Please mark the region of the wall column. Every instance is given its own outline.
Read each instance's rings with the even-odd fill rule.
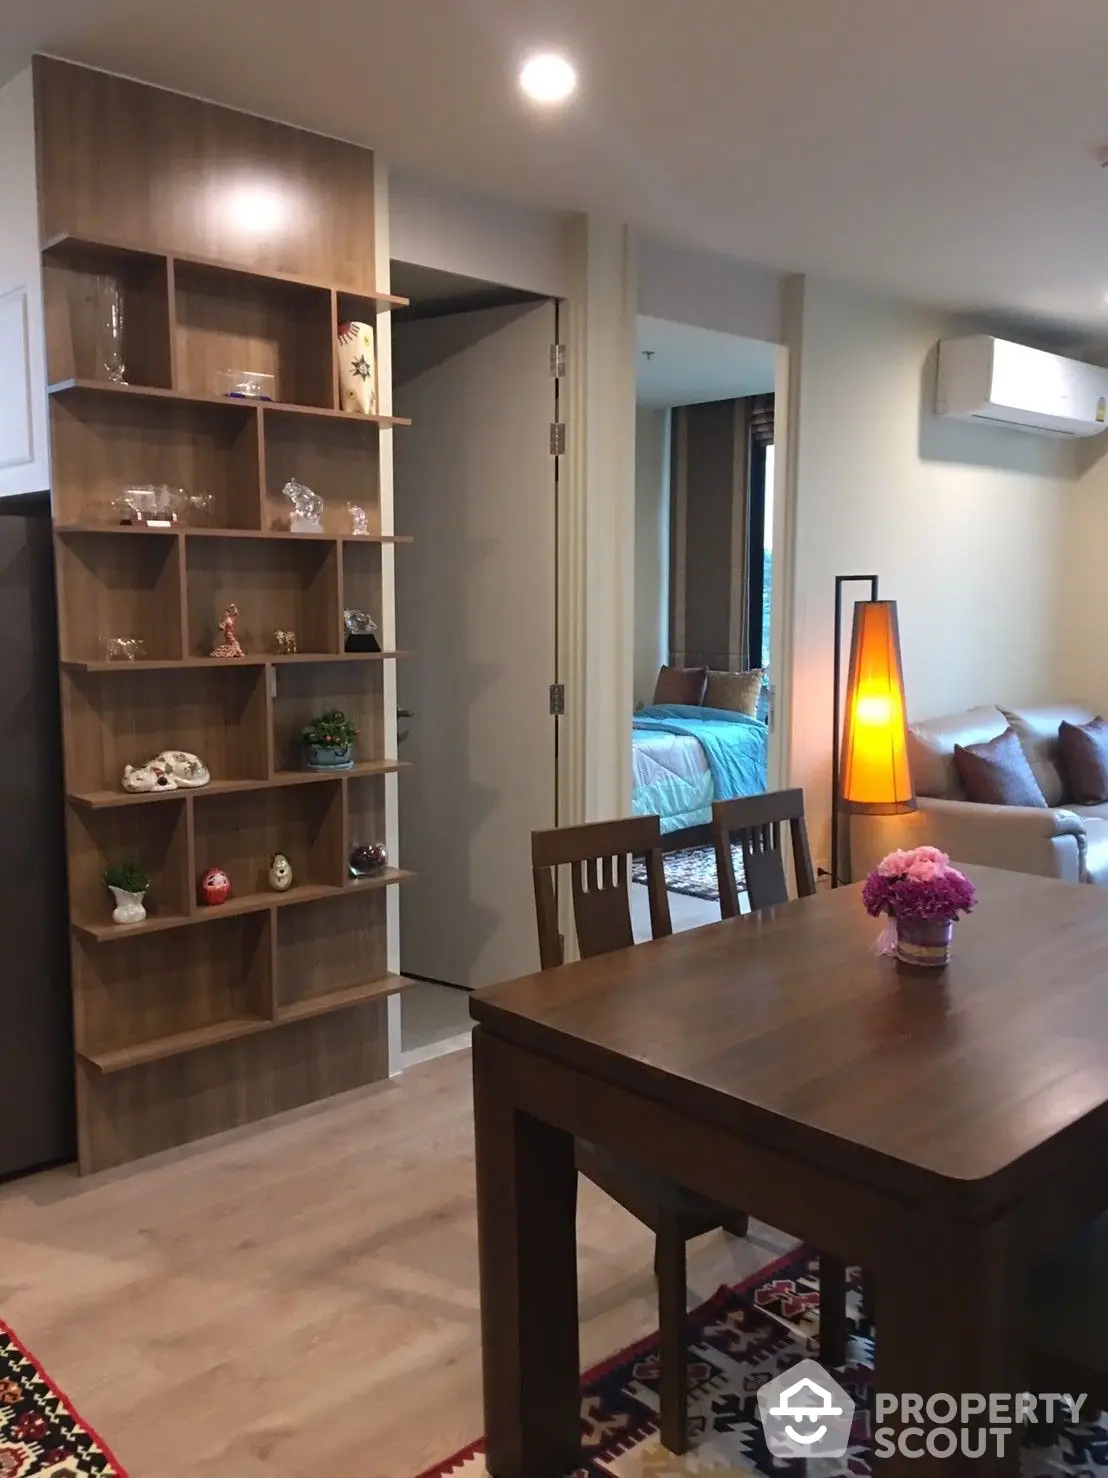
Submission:
[[[628,226],[580,216],[568,225],[571,284],[562,336],[568,351],[566,390],[567,453],[559,496],[560,675],[566,687],[566,717],[562,722],[559,763],[559,824],[621,816],[630,810],[634,632],[634,479],[636,296],[634,239]]]

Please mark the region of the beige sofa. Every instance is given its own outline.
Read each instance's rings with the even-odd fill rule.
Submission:
[[[1090,807],[1066,803],[1064,779],[1056,762],[1057,734],[1062,719],[1079,725],[1090,721],[1095,714],[1077,704],[1006,709],[982,706],[961,714],[913,725],[909,729],[909,754],[920,813],[907,819],[903,845],[933,844],[958,861],[992,866],[1070,881],[1108,884],[1108,804]],[[969,803],[966,799],[953,762],[954,744],[975,744],[995,737],[1009,725],[1015,730],[1046,800],[1047,808],[995,806]]]

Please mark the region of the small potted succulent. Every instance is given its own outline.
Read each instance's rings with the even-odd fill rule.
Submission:
[[[302,737],[306,752],[306,765],[309,770],[318,771],[346,770],[352,768],[354,762],[353,749],[358,730],[342,710],[335,709],[325,713],[314,719],[302,730]]]
[[[934,847],[922,846],[909,850],[897,850],[885,856],[864,882],[862,897],[868,913],[873,916],[887,915],[889,921],[878,942],[880,952],[894,954],[899,963],[910,968],[941,969],[950,962],[955,920],[974,907],[975,891],[971,882],[951,864],[948,856]]]
[[[151,884],[147,873],[135,864],[127,862],[106,868],[102,879],[116,902],[111,918],[118,925],[133,925],[141,922],[147,917],[143,899]]]

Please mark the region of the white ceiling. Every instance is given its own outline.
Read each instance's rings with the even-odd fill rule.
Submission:
[[[770,392],[774,389],[778,349],[775,345],[660,319],[640,316],[637,321],[637,356],[636,399],[640,405],[657,408],[691,404]]]
[[[370,144],[404,165],[550,206],[614,213],[659,235],[787,269],[826,272],[902,295],[959,307],[1013,310],[1099,330],[1108,326],[1108,179],[1095,157],[1108,138],[1108,5],[1099,0],[580,0],[113,0],[0,0],[0,78],[19,70],[36,46]],[[530,113],[513,89],[516,58],[526,46],[563,45],[580,65],[580,97],[558,119]]]

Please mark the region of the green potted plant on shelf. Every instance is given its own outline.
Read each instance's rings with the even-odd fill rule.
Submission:
[[[306,751],[306,763],[308,770],[319,771],[346,770],[352,768],[354,761],[354,744],[358,731],[343,711],[336,709],[325,713],[314,719],[302,730],[302,737]]]
[[[141,923],[146,917],[144,899],[150,885],[149,876],[142,868],[130,861],[105,868],[103,875],[105,884],[115,900],[115,907],[112,914],[113,922],[119,925],[130,925]]]

